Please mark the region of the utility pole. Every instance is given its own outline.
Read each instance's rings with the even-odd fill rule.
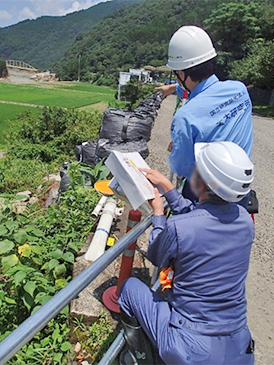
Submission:
[[[81,64],[81,54],[79,54],[78,59],[78,80],[76,81],[80,82],[80,78]]]

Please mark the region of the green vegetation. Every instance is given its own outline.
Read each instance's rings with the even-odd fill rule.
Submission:
[[[17,105],[7,104],[0,104],[0,111],[1,109],[0,116],[0,149],[5,149],[7,141],[6,136],[7,131],[8,131],[12,128],[16,128],[16,124],[18,123],[18,115],[30,109],[29,107]],[[35,114],[37,109],[33,108],[31,108]]]
[[[240,79],[262,87],[273,88],[268,75],[273,73],[273,53],[274,5],[273,0],[236,1],[226,0],[191,0],[187,1],[175,0],[157,0],[148,0],[144,3],[134,5],[116,12],[93,27],[89,33],[82,34],[81,38],[77,39],[67,53],[62,61],[57,67],[59,76],[65,80],[74,80],[77,76],[77,56],[80,52],[82,56],[82,78],[99,84],[112,85],[116,83],[118,71],[149,64],[157,66],[166,63],[168,43],[171,35],[181,26],[185,24],[193,24],[204,27],[212,36],[219,54],[217,72],[220,77],[236,76]],[[267,59],[261,64],[264,54],[267,54]],[[256,77],[250,74],[256,72]],[[249,67],[250,63],[254,67]]]
[[[34,106],[26,106],[0,103],[0,148],[5,150],[7,142],[6,132],[12,129],[18,129],[21,118],[17,115],[27,110],[31,110],[33,114],[39,112],[39,108],[35,108],[35,105],[56,106],[70,108],[86,108],[88,112],[93,112],[98,108],[101,112],[105,110],[108,104],[115,102],[114,94],[115,90],[108,87],[98,87],[100,86],[79,82],[81,83],[65,83],[20,85],[0,83],[0,100],[12,102],[31,104]]]
[[[274,106],[270,106],[256,105],[257,104],[253,105],[253,111],[256,113],[265,117],[273,118],[274,120]]]
[[[71,278],[73,264],[77,253],[84,243],[86,237],[95,222],[90,217],[92,211],[98,200],[98,195],[94,189],[85,189],[76,183],[72,188],[62,196],[60,204],[38,214],[32,219],[26,215],[16,215],[7,208],[3,210],[0,219],[0,234],[1,238],[0,245],[1,262],[0,301],[1,305],[0,326],[0,338],[2,339],[26,318],[37,310],[44,304],[57,292],[66,285]],[[69,341],[70,325],[70,318],[67,308],[40,333],[36,335],[34,340],[24,347],[9,363],[14,364],[68,364],[67,359],[71,352],[72,347]],[[88,329],[93,335],[93,339],[95,343],[94,356],[100,348],[102,339],[101,332]],[[112,329],[108,326],[103,332],[111,333]],[[77,168],[76,163],[72,170],[75,175]]]
[[[104,101],[108,102],[114,99],[114,90],[106,87],[100,88],[95,85],[74,85],[57,85],[57,87],[48,87],[44,85],[17,85],[4,83],[0,83],[0,90],[1,100],[38,105],[39,106],[58,106],[66,108],[75,108]]]
[[[122,89],[121,94],[121,99],[126,101],[125,106],[130,109],[134,109],[134,108],[140,101],[145,99],[149,97],[153,93],[155,92],[155,85],[150,84],[142,85],[141,85],[137,79],[132,78]]]
[[[86,140],[96,139],[101,121],[101,114],[95,111],[88,113],[84,111],[62,109],[60,108],[46,107],[42,109],[38,109],[36,113],[28,112],[20,115],[15,130],[11,132],[7,137],[10,143],[7,156],[0,160],[0,191],[5,192],[9,192],[18,191],[27,188],[29,189],[37,187],[41,182],[41,178],[64,162],[69,160],[74,154],[74,149],[76,145]]]
[[[213,10],[209,18],[204,22],[208,30],[213,37],[220,56],[218,60],[219,68],[224,75],[242,80],[247,84],[251,83],[255,86],[271,90],[274,89],[274,79],[268,76],[274,73],[274,44],[273,40],[274,34],[274,5],[273,1],[253,1],[249,2],[243,1],[233,2],[223,3]]]
[[[39,203],[32,205],[22,214],[16,214],[15,200],[25,199],[14,194],[19,190],[30,189],[35,193],[38,185],[42,186],[40,199],[43,199],[44,191],[48,186],[49,182],[42,182],[42,178],[65,160],[70,160],[76,143],[97,137],[101,116],[98,112],[90,113],[51,107],[39,108],[35,113],[28,111],[20,115],[19,127],[8,136],[10,142],[7,155],[0,160],[0,301],[1,308],[0,321],[0,341],[4,338],[25,319],[36,311],[71,280],[73,263],[94,223],[90,215],[100,197],[92,187],[95,182],[106,177],[109,173],[108,169],[100,164],[93,168],[73,161],[69,167],[70,189],[61,196],[60,203],[47,209],[43,208]],[[72,342],[80,340],[84,348],[89,348],[93,360],[102,353],[107,345],[113,338],[113,329],[106,315],[102,314],[98,323],[91,325],[84,325],[82,321],[70,318],[67,307],[53,321],[7,363],[16,365],[67,364],[73,361]],[[84,179],[83,174],[90,176],[91,189],[83,188]]]
[[[133,3],[139,2],[145,0],[114,0],[96,5],[86,10],[72,13],[62,17],[44,16],[34,20],[26,20],[15,25],[0,29],[0,56],[9,59],[18,59],[29,63],[38,68],[49,68],[53,66],[55,62],[62,58],[75,39],[81,39],[81,33],[89,31],[91,27],[106,16],[116,11]]]

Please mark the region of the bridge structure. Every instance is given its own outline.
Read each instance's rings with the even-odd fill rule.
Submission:
[[[9,68],[23,70],[34,72],[37,72],[38,70],[36,68],[29,64],[23,61],[17,60],[7,60],[6,63],[7,68]]]

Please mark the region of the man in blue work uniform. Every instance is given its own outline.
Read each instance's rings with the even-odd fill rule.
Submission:
[[[157,267],[171,267],[174,273],[172,286],[167,292],[167,302],[136,278],[131,278],[125,282],[120,292],[119,301],[122,312],[122,321],[129,350],[136,364],[152,364],[153,352],[144,336],[148,337],[154,346],[158,349],[160,357],[166,364],[245,365],[254,364],[254,344],[247,326],[246,311],[245,282],[248,270],[251,247],[254,236],[253,223],[246,209],[236,203],[249,193],[254,173],[253,165],[245,152],[237,145],[232,142],[215,142],[206,144],[195,144],[196,167],[191,178],[191,188],[199,200],[198,206],[194,206],[191,201],[180,195],[169,180],[155,170],[144,170],[152,183],[161,185],[165,192],[165,197],[175,216],[167,220],[164,214],[164,207],[157,189],[155,189],[155,198],[151,203],[154,213],[153,224],[147,256]]]
[[[169,159],[170,168],[176,174],[190,179],[192,166],[194,162],[194,144],[198,142],[225,141],[231,141],[243,148],[250,158],[253,142],[252,111],[252,104],[245,85],[241,82],[228,80],[221,83],[213,72],[213,60],[217,55],[210,38],[204,30],[195,26],[182,26],[173,36],[170,40],[168,66],[176,73],[178,84],[176,88],[177,93],[182,93],[182,86],[189,91],[189,98],[187,104],[178,110],[171,125],[172,149]]]

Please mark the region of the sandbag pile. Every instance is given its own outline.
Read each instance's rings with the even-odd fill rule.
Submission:
[[[89,164],[94,165],[102,158],[107,158],[113,150],[121,152],[139,152],[144,159],[149,155],[147,143],[150,139],[153,125],[162,101],[162,92],[157,92],[147,99],[140,102],[140,103],[134,111],[129,111],[121,109],[112,108],[105,111],[99,134],[99,140],[92,142],[85,142],[81,145],[76,147],[76,154],[79,161]]]

